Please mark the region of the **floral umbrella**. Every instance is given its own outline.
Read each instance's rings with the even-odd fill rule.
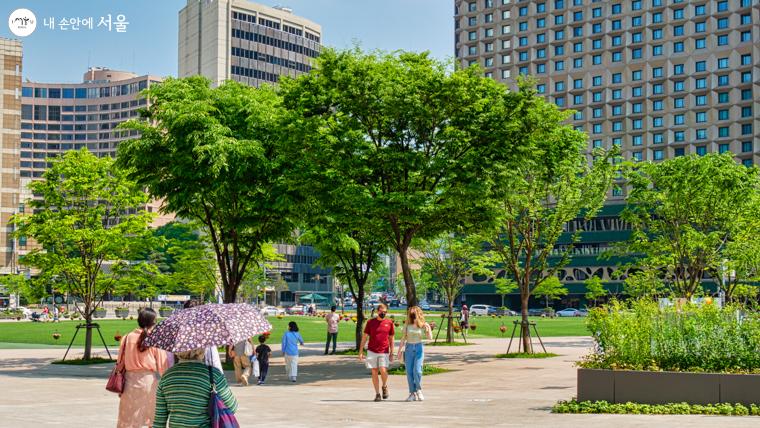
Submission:
[[[271,330],[272,326],[256,308],[248,304],[206,304],[177,312],[159,323],[145,340],[146,345],[163,349],[173,352],[181,352],[214,346],[231,345],[254,336]]]

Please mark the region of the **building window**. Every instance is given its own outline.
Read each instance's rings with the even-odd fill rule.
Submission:
[[[695,39],[695,49],[702,49],[706,48],[706,40],[705,38]]]
[[[683,25],[678,25],[673,27],[673,35],[676,36],[683,36],[684,32],[684,28]]]
[[[728,126],[718,127],[718,137],[721,138],[728,138],[730,135],[730,130]]]
[[[680,97],[682,98],[675,98],[674,101],[674,108],[684,108],[685,104],[684,98]]]
[[[613,100],[617,100],[622,99],[622,90],[620,89],[614,89],[612,92],[612,98]]]
[[[632,105],[632,109],[633,113],[641,113],[643,110],[642,105],[643,104],[639,102],[637,103],[633,103]]]
[[[673,84],[673,91],[675,92],[679,92],[684,90],[684,81],[675,81]]]
[[[653,117],[653,122],[652,120],[653,126],[653,127],[658,128],[663,126],[663,118],[658,116],[659,117]]]
[[[752,90],[750,89],[743,89],[741,92],[741,99],[744,100],[751,100],[752,98]]]
[[[677,125],[683,125],[685,122],[685,118],[684,114],[676,114],[678,115],[674,115],[674,124]]]
[[[664,104],[662,100],[656,100],[652,102],[652,107],[654,111],[659,111],[663,110],[664,106]]]
[[[642,52],[641,48],[634,48],[636,49],[632,49],[631,53],[633,59],[638,59],[642,58]],[[662,53],[661,48],[661,46],[659,46],[660,50],[659,49],[659,54],[654,52],[658,52],[657,51],[658,46],[654,46],[654,50],[653,55],[658,55]]]
[[[752,106],[745,106],[741,108],[741,117],[745,118],[750,117],[752,117],[753,113]]]
[[[699,95],[695,96],[695,104],[698,106],[703,106],[707,104],[707,96],[705,95]]]
[[[592,86],[598,86],[602,85],[602,76],[593,76],[592,81]]]
[[[684,131],[678,131],[674,132],[674,141],[677,142],[683,142],[685,138],[684,135]]]
[[[706,146],[697,146],[696,149],[696,154],[700,156],[703,156],[707,154]]]
[[[684,73],[684,65],[682,64],[676,64],[674,65],[673,74],[676,75],[680,75]]]
[[[698,78],[696,79],[695,80],[695,88],[698,89],[705,89],[706,87],[706,78]]]
[[[637,130],[643,129],[642,128],[642,120],[640,119],[633,119],[632,122],[632,129]],[[622,124],[619,130],[620,132],[622,129]]]
[[[700,22],[696,22],[695,25],[695,32],[698,33],[702,33],[706,31],[706,22],[704,21]]]
[[[661,67],[657,67],[653,68],[653,77],[655,78],[659,78],[663,77],[663,68]]]
[[[664,92],[663,84],[656,84],[654,85],[653,86],[653,93],[656,94],[663,94]]]
[[[745,54],[741,56],[741,65],[751,65],[752,63],[752,59],[751,54]]]
[[[718,111],[718,120],[728,120],[729,118],[729,110],[727,109],[722,109]]]
[[[695,5],[695,16],[705,15],[705,5]]]
[[[742,161],[742,165],[749,168],[753,166],[753,162],[752,159],[743,159]]]
[[[702,72],[706,71],[706,61],[697,61],[695,64],[695,71],[698,72]],[[683,73],[683,66],[681,66],[681,70]]]
[[[673,45],[673,51],[676,52],[683,52],[684,50],[684,43],[680,41],[678,42],[674,42]]]
[[[729,100],[729,93],[727,92],[721,92],[719,93],[718,94],[718,103],[727,103]]]
[[[658,149],[653,151],[653,156],[654,160],[661,160],[664,158],[662,149]]]
[[[653,135],[653,144],[661,144],[664,142],[664,138],[662,133],[656,133],[654,134]]]
[[[721,143],[723,144],[719,144],[719,148],[718,152],[721,154],[728,152],[729,150],[730,145],[727,143]]]
[[[728,11],[728,1],[726,0],[722,0],[717,3],[717,8],[718,12],[721,12]]]
[[[600,65],[602,62],[602,56],[600,55],[593,55],[592,58],[592,63],[595,65]]]
[[[729,76],[727,75],[720,75],[722,76],[718,76],[718,86],[728,86],[729,84]]]
[[[741,127],[741,135],[751,135],[753,131],[753,125],[751,124],[742,124]]]
[[[518,25],[518,30],[522,32],[523,31],[528,31],[528,22],[520,22]]]
[[[742,143],[742,152],[746,153],[748,152],[752,152],[753,150],[753,142],[751,141],[745,141],[743,142]]]
[[[642,78],[642,71],[640,70],[636,70],[632,71],[632,80],[635,81],[640,81]]]
[[[717,42],[718,46],[723,46],[728,45],[728,35],[719,35],[717,39]]]
[[[724,29],[728,28],[729,24],[729,22],[728,18],[719,18],[717,22],[719,30],[720,29]]]
[[[612,107],[612,116],[621,116],[622,114],[622,106],[620,105],[615,105],[613,106]]]
[[[741,34],[740,38],[741,42],[751,42],[752,40],[752,35],[751,31],[742,31]]]
[[[748,25],[752,23],[751,15],[749,14],[742,14],[740,20],[741,25]]]

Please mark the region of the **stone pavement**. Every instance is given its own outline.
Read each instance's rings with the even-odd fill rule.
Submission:
[[[573,364],[591,345],[590,338],[547,338],[547,349],[562,356],[543,360],[514,359],[506,360],[495,359],[493,355],[504,352],[507,341],[499,339],[477,339],[477,345],[458,347],[426,347],[427,361],[455,371],[425,377],[423,381],[426,402],[403,402],[408,395],[405,376],[391,376],[390,384],[391,400],[379,403],[372,402],[374,395],[367,372],[354,356],[324,356],[318,343],[307,345],[300,362],[298,384],[285,382],[283,362],[276,347],[269,378],[266,386],[232,387],[240,405],[237,416],[242,426],[289,427],[324,426],[377,427],[439,427],[488,426],[521,427],[760,427],[760,417],[592,415],[556,415],[548,411],[557,400],[574,397],[576,376]],[[115,426],[119,398],[103,389],[111,366],[51,366],[49,362],[62,356],[63,350],[57,349],[0,349],[0,427],[48,427],[57,426],[94,428]]]

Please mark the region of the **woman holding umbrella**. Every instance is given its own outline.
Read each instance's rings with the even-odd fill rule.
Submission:
[[[272,326],[258,310],[247,304],[208,304],[187,309],[174,314],[157,325],[146,341],[147,345],[174,352],[179,360],[162,378],[156,393],[156,411],[154,427],[171,427],[207,427],[221,420],[233,421],[237,403],[222,372],[203,363],[207,347],[230,345],[271,330]],[[213,416],[209,414],[209,401],[215,403]]]
[[[156,373],[162,374],[167,368],[167,359],[165,351],[155,348],[149,348],[145,343],[145,339],[156,323],[156,312],[150,308],[141,308],[138,313],[138,328],[122,338],[118,355],[117,365],[125,368],[125,379],[123,392],[120,396],[119,412],[117,424],[117,428],[143,427],[146,423],[149,427],[154,416],[157,381]]]

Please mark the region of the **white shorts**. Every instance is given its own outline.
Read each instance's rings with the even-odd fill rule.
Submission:
[[[368,350],[366,358],[366,365],[368,369],[374,369],[382,367],[387,368],[389,365],[389,354],[385,353],[376,353]]]

